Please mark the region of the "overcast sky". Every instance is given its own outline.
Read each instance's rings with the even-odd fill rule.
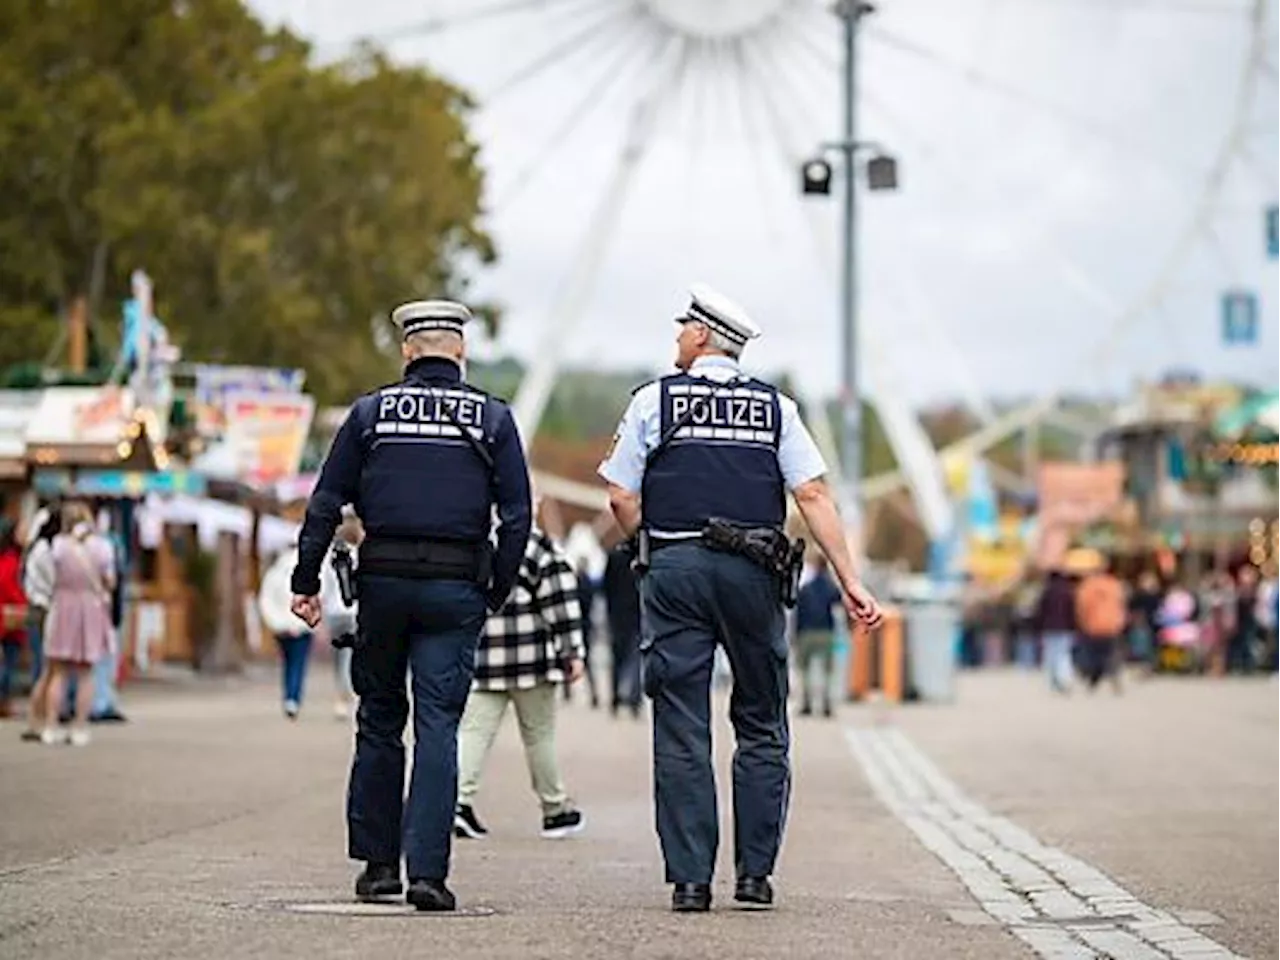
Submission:
[[[1176,366],[1275,386],[1277,378],[1277,264],[1265,257],[1262,210],[1277,198],[1276,0],[1266,0],[1266,56],[1239,156],[1229,169],[1218,204],[1156,309],[1141,310],[1122,328],[1115,322],[1148,292],[1200,206],[1210,171],[1234,119],[1250,37],[1250,0],[883,0],[860,43],[860,137],[881,143],[900,160],[900,191],[860,196],[862,361],[917,404],[977,392],[1009,397],[1060,389],[1117,391]],[[748,349],[748,367],[798,374],[810,393],[833,393],[840,377],[837,273],[839,198],[800,198],[797,171],[783,159],[839,134],[839,21],[814,0],[559,0],[422,34],[404,29],[415,22],[513,4],[508,0],[250,0],[267,20],[286,20],[332,57],[359,35],[395,35],[388,48],[397,59],[427,64],[472,90],[483,107],[473,120],[489,176],[490,225],[500,247],[501,264],[479,277],[478,292],[505,304],[509,323],[494,351],[531,356],[583,253],[594,212],[605,201],[635,104],[662,71],[652,17],[692,30],[748,29],[744,66],[704,43],[660,107],[612,235],[594,237],[602,264],[581,320],[565,342],[570,363],[616,368],[664,367],[672,357],[672,316],[684,307],[688,282],[703,279],[743,303],[766,333]],[[1254,348],[1222,345],[1219,298],[1226,288],[1253,290],[1261,296],[1261,340]],[[570,45],[546,67],[512,86],[508,80],[561,44]],[[594,106],[557,144],[552,140],[584,97]],[[926,57],[895,49],[885,35],[924,48]],[[532,167],[537,175],[512,197],[512,186]],[[782,119],[770,119],[767,86]]]

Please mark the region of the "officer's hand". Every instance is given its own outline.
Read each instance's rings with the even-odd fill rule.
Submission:
[[[573,684],[580,680],[585,674],[585,666],[583,660],[578,658],[574,658],[569,660],[567,664],[568,674],[568,683]]]
[[[883,619],[883,612],[875,599],[860,583],[844,593],[844,603],[847,611],[851,618],[862,622],[867,628],[873,628],[879,625]]]
[[[313,628],[317,626],[321,618],[321,604],[318,596],[305,596],[296,594],[292,596],[291,607],[292,612],[306,623]]]

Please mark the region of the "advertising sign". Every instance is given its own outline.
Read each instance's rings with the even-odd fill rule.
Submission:
[[[1037,563],[1043,568],[1052,567],[1062,561],[1075,533],[1088,525],[1107,519],[1124,505],[1125,466],[1117,462],[1081,463],[1060,462],[1041,464],[1037,485],[1038,492],[1040,537],[1037,552]]]
[[[257,486],[269,485],[297,474],[314,413],[314,400],[311,396],[272,393],[232,392],[227,394],[225,405],[226,425],[224,440],[230,450],[236,476],[242,480]]]
[[[194,393],[197,431],[204,437],[220,436],[226,428],[226,401],[229,396],[237,394],[300,394],[305,380],[305,370],[294,369],[231,365],[197,364],[191,366],[195,378]]]

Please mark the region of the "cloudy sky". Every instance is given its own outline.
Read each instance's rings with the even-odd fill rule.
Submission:
[[[900,159],[900,191],[860,196],[862,368],[915,404],[976,394],[1025,396],[1051,390],[1119,391],[1172,367],[1274,385],[1277,379],[1277,263],[1265,257],[1262,210],[1277,198],[1276,0],[1265,0],[1265,64],[1244,81],[1254,0],[882,0],[860,43],[860,138],[878,142]],[[683,307],[688,282],[703,279],[740,300],[766,331],[747,356],[757,370],[789,369],[812,395],[834,392],[839,379],[838,197],[802,199],[793,160],[839,134],[840,22],[815,0],[249,0],[265,19],[289,22],[331,58],[360,36],[380,36],[397,59],[428,64],[472,90],[482,107],[473,120],[489,176],[490,221],[503,260],[478,280],[478,292],[505,303],[510,323],[494,351],[530,356],[571,293],[574,274],[596,274],[578,322],[564,342],[568,362],[599,367],[663,367],[671,358],[672,316]],[[1222,345],[1219,298],[1228,288],[1254,291],[1261,297],[1261,339],[1256,347]],[[639,161],[621,191],[611,191],[636,103],[656,87],[662,94]],[[1215,205],[1192,231],[1238,111],[1243,81],[1253,99]],[[661,45],[657,22],[700,35],[742,40],[691,44],[683,72],[666,72],[678,49]],[[610,195],[622,203],[614,230],[590,229]],[[599,271],[583,270],[585,250],[598,254]],[[475,14],[493,6],[516,9],[486,18]],[[1169,270],[1171,252],[1188,250]]]

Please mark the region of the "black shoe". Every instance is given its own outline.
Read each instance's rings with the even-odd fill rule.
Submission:
[[[401,883],[399,865],[395,864],[375,863],[369,862],[356,880],[355,889],[357,898],[363,901],[371,901],[390,896],[396,896],[402,893],[403,888]]]
[[[482,839],[488,835],[488,831],[478,819],[471,805],[458,805],[455,810],[454,827],[454,835],[459,838]]]
[[[90,714],[89,722],[94,724],[103,723],[122,723],[127,722],[127,718],[114,707],[110,707],[99,713]]]
[[[557,839],[566,837],[579,832],[585,827],[584,818],[581,812],[577,810],[567,810],[560,813],[543,818],[541,836],[547,839]]]
[[[678,883],[673,886],[672,899],[672,911],[677,912],[706,912],[710,909],[712,897],[710,884],[694,883]]]
[[[410,881],[405,900],[419,911],[440,912],[456,911],[456,898],[442,880],[432,880],[416,879]]]
[[[808,703],[804,703],[800,711],[800,716],[811,716],[813,712],[811,705]]]
[[[834,715],[834,711],[833,706],[829,703],[824,705],[822,713],[824,718],[832,718]]]
[[[764,877],[759,878],[745,877],[737,881],[735,893],[735,900],[741,903],[759,906],[771,906],[773,902],[773,890],[768,878]]]

